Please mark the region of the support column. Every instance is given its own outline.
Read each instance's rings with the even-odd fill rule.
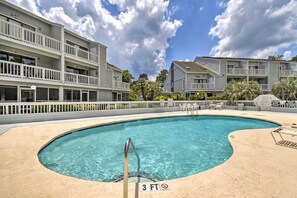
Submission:
[[[61,82],[64,83],[65,73],[65,39],[64,28],[65,27],[61,26],[61,53],[60,66],[61,78]]]
[[[63,88],[61,85],[59,88],[59,102],[63,102],[64,94]]]

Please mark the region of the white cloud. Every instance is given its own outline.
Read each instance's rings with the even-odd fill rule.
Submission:
[[[292,51],[285,51],[283,55],[285,60],[287,60],[291,59]]]
[[[200,11],[203,11],[203,7],[200,7]]]
[[[226,8],[227,6],[227,2],[223,1],[217,1],[216,4],[217,7],[222,8]]]
[[[174,6],[172,11],[168,9],[169,1],[151,0],[66,0],[62,1],[58,0],[9,0],[13,3],[35,13],[55,22],[63,24],[66,28],[90,39],[98,41],[108,47],[108,59],[112,63],[124,69],[129,69],[133,74],[146,73],[152,77],[165,67],[166,50],[169,46],[168,39],[174,37],[178,28],[182,25],[182,21],[178,20],[171,21],[170,16],[180,8]],[[103,1],[117,7],[119,13],[113,14],[102,5]]]
[[[252,57],[266,58],[270,55],[275,54],[278,50],[289,47],[297,43],[297,31],[293,28],[297,21],[297,0],[271,0],[267,1],[263,0],[257,0],[252,3],[248,0],[230,0],[224,12],[215,17],[216,25],[210,29],[209,34],[213,37],[217,37],[219,40],[217,44],[211,49],[211,55],[218,56]]]

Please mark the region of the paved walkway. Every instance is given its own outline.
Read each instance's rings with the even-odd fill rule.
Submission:
[[[224,197],[274,197],[295,198],[297,194],[296,184],[297,180],[297,150],[276,145],[270,135],[270,129],[240,130],[233,132],[229,137],[234,153],[225,163],[206,171],[188,177],[161,182],[157,184],[167,184],[170,190],[158,191],[143,191],[141,186],[145,183],[140,183],[138,187],[133,183],[129,183],[129,197],[152,198],[169,198]],[[17,125],[0,136],[0,197],[54,197],[101,197],[105,198],[114,197],[122,197],[123,186],[119,183],[109,183],[89,181],[73,178],[56,173],[42,166],[38,161],[37,154],[41,148],[54,138],[69,131],[102,124],[139,119],[170,116],[185,115],[183,111],[172,113],[148,114],[139,115],[81,119],[77,120],[57,121],[41,123],[33,123]],[[297,121],[296,115],[279,113],[263,112],[235,111],[227,110],[218,111],[202,110],[200,115],[219,115],[240,116],[275,121],[288,128]],[[297,141],[297,137],[287,136],[288,140]]]

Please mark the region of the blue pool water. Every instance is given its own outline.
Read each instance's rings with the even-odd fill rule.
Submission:
[[[258,120],[234,117],[216,116],[188,116],[184,117],[174,117],[134,121],[92,128],[76,132],[59,138],[55,140],[38,153],[39,161],[46,167],[56,172],[66,175],[87,180],[102,181],[111,181],[123,174],[123,156],[124,144],[127,138],[131,137],[141,160],[141,166],[140,171],[145,173],[158,180],[166,180],[188,176],[212,168],[226,161],[232,154],[232,150],[227,139],[230,132],[241,129],[272,128],[278,126],[277,124]],[[132,149],[129,150],[129,172],[137,172],[137,161]]]

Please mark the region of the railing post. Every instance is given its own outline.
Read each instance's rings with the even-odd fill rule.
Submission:
[[[45,69],[42,69],[42,79],[45,80]]]
[[[24,76],[24,65],[20,65],[20,77],[23,78]]]

